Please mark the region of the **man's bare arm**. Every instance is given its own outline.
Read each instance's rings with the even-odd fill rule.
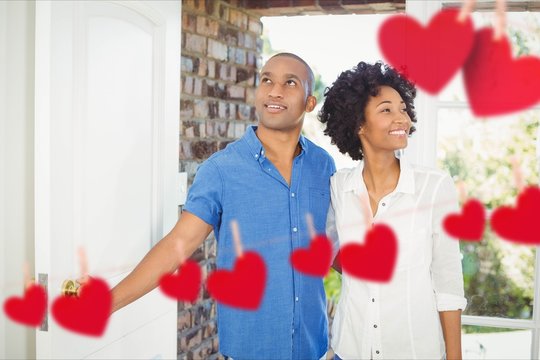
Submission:
[[[189,258],[193,252],[197,249],[212,231],[212,227],[198,217],[186,211],[184,211],[173,229],[150,250],[132,272],[111,290],[112,300],[112,313],[136,300],[152,290],[157,286],[162,275],[174,272],[182,262]]]

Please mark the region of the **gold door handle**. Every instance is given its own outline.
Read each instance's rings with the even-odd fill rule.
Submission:
[[[61,293],[64,296],[71,296],[78,297],[79,290],[79,286],[75,281],[67,279],[69,280],[65,280],[62,284]]]

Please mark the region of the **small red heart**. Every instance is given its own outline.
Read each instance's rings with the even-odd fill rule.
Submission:
[[[311,242],[309,248],[305,249],[296,249],[291,255],[290,260],[293,267],[298,271],[312,276],[323,277],[328,273],[332,262],[332,244],[325,235],[316,235]]]
[[[110,314],[112,302],[111,295],[107,283],[103,280],[93,277],[82,287],[78,297],[58,296],[52,304],[52,314],[56,321],[63,327],[74,332],[85,335],[96,336],[100,336],[104,333]]]
[[[364,244],[349,243],[341,248],[340,255],[341,264],[344,271],[354,277],[377,282],[389,282],[392,278],[397,259],[397,255],[398,245],[396,237],[393,231],[389,226],[382,224],[375,224],[371,230],[366,233]]]
[[[45,314],[47,305],[47,294],[42,286],[33,284],[27,288],[23,298],[15,297],[8,298],[4,303],[4,311],[11,320],[15,322],[34,327],[40,326]]]
[[[473,45],[474,31],[472,22],[469,17],[463,22],[458,21],[458,10],[452,9],[446,9],[438,12],[430,21],[427,27],[423,27],[418,21],[406,15],[394,15],[384,22],[379,29],[379,44],[383,55],[392,66],[410,80],[429,93],[436,94],[449,82],[465,62]]]
[[[197,262],[191,260],[187,260],[179,267],[178,274],[166,274],[161,277],[160,286],[161,291],[166,295],[179,301],[183,300],[184,301],[195,302],[198,296],[201,283],[201,270]]]
[[[464,79],[466,91],[473,113],[478,116],[499,115],[525,109],[537,103],[540,99],[540,58],[531,56],[523,56],[516,59],[512,59],[511,46],[506,36],[494,41],[493,30],[485,27],[475,33],[475,45],[464,67]]]
[[[218,302],[230,306],[248,310],[254,310],[258,309],[263,297],[266,284],[266,267],[263,258],[255,252],[245,252],[243,256],[237,259],[232,271],[224,270],[217,270],[210,274],[207,281],[207,287],[209,292]]]
[[[475,199],[470,199],[463,205],[462,213],[458,214],[449,214],[443,221],[444,230],[453,237],[461,239],[465,241],[481,241],[485,225],[485,209],[481,202]]]
[[[517,207],[515,208],[508,206],[502,206],[494,210],[491,217],[491,224],[493,229],[498,235],[511,242],[519,243],[527,245],[540,245],[540,229],[538,226],[538,215],[540,212],[540,188],[531,186],[524,189],[519,195],[517,199]]]

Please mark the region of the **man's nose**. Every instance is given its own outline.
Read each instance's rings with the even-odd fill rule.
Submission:
[[[283,98],[283,91],[282,87],[278,84],[274,83],[271,88],[268,94],[269,97],[278,98]]]

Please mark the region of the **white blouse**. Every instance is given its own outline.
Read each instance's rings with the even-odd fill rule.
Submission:
[[[445,352],[444,341],[438,312],[464,309],[467,303],[464,294],[459,242],[446,234],[441,224],[447,214],[459,211],[455,186],[449,175],[438,170],[409,164],[403,157],[400,162],[400,175],[396,189],[380,200],[373,222],[389,225],[395,233],[398,241],[398,254],[396,266],[392,280],[384,284],[360,280],[343,272],[341,294],[332,328],[332,348],[342,359],[441,359]],[[339,170],[331,179],[331,205],[328,217],[327,234],[333,239],[339,239],[340,246],[353,242],[363,243],[367,225],[362,210],[361,197],[367,198],[367,191],[362,175],[363,161],[356,168]]]

